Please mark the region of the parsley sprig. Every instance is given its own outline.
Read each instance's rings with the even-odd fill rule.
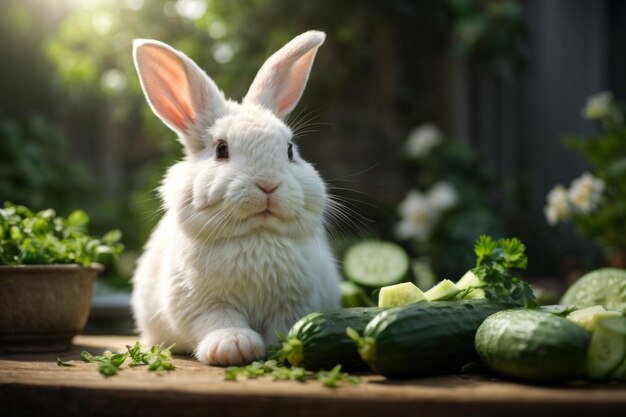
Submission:
[[[472,271],[484,284],[483,289],[488,299],[509,302],[531,308],[537,306],[535,296],[531,287],[524,281],[513,275],[513,270],[526,268],[528,259],[525,253],[525,245],[517,238],[493,240],[490,236],[481,235],[475,245],[474,250],[477,257],[476,266]]]
[[[117,374],[127,359],[130,359],[129,367],[143,366],[147,366],[148,371],[171,371],[175,370],[175,366],[171,363],[171,350],[175,344],[163,349],[162,344],[153,346],[146,351],[142,351],[140,342],[136,342],[133,346],[127,345],[127,351],[122,353],[114,353],[110,351],[106,351],[101,355],[95,356],[86,351],[81,352],[80,357],[84,362],[97,363],[97,371],[105,377],[109,377]],[[64,361],[58,359],[59,366],[67,366]]]

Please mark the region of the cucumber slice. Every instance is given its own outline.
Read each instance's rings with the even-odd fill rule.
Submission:
[[[464,274],[462,278],[457,281],[456,285],[460,290],[466,289],[470,287],[480,287],[484,285],[484,282],[470,270]]]
[[[618,311],[608,311],[600,305],[589,307],[574,311],[566,316],[567,319],[593,333],[599,320],[609,318],[621,317],[622,313]]]
[[[456,299],[485,299],[486,297],[485,291],[479,287],[484,286],[484,282],[470,270],[469,270],[459,279],[455,285],[461,290],[456,296]]]
[[[424,301],[428,301],[423,292],[412,283],[408,282],[384,287],[380,289],[378,304],[379,307],[395,307]]]
[[[425,293],[426,298],[430,301],[437,301],[448,300],[452,298],[462,291],[451,281],[446,279],[440,282]]]
[[[398,283],[407,276],[409,268],[409,258],[403,248],[394,243],[374,240],[366,240],[352,246],[346,253],[344,259],[344,272],[348,279],[363,286],[376,288]]]
[[[466,299],[486,299],[486,295],[484,290],[480,288],[470,288],[467,294],[466,294],[461,298]]]
[[[573,304],[580,308],[601,305],[605,308],[626,311],[626,270],[614,268],[602,268],[586,274],[574,283],[565,293],[561,299],[560,303],[565,304]]]
[[[342,306],[343,308],[362,307],[374,307],[375,303],[371,300],[362,288],[355,284],[349,281],[342,281],[340,284]]]
[[[626,357],[626,318],[612,318],[600,320],[597,324],[595,331],[593,333],[587,359],[587,373],[590,378],[595,379],[605,379],[617,368]]]

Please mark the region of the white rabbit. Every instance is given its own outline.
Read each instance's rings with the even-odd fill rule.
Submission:
[[[283,121],[300,99],[318,48],[326,38],[324,32],[310,31],[295,38],[268,59],[259,71],[242,103],[227,100],[211,79],[187,56],[163,43],[151,40],[134,40],[134,61],[146,98],[155,114],[178,135],[185,148],[186,157],[169,169],[160,189],[166,212],[149,240],[134,275],[132,303],[137,324],[145,344],[177,343],[176,351],[192,353],[202,362],[215,365],[243,364],[262,357],[267,346],[276,342],[275,330],[286,332],[295,321],[310,312],[340,307],[339,273],[325,234],[323,220],[327,202],[326,188],[317,171],[299,156],[291,130]]]

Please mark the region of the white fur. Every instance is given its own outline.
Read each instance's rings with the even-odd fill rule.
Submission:
[[[243,104],[225,100],[212,81],[185,55],[160,42],[143,40],[135,43],[135,61],[145,93],[155,113],[179,134],[187,152],[185,159],[170,168],[160,189],[166,212],[147,244],[133,279],[134,287],[132,301],[135,316],[144,344],[177,343],[177,350],[192,353],[202,362],[218,365],[242,364],[264,356],[266,346],[277,341],[274,331],[286,332],[296,320],[313,311],[339,307],[339,275],[324,231],[323,216],[327,201],[325,185],[314,168],[299,157],[295,144],[292,163],[286,154],[293,132],[280,120],[298,103],[316,51],[324,39],[323,33],[311,31],[301,35],[273,55],[259,72],[262,86],[255,81]],[[216,160],[215,145],[221,140],[228,142],[229,160]],[[174,76],[158,72],[161,67],[169,68]],[[278,185],[272,193],[265,192],[260,187],[271,188]],[[257,214],[271,209],[272,215]],[[185,102],[193,108],[184,110]]]

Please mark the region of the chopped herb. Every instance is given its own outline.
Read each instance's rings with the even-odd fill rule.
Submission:
[[[175,370],[175,366],[171,363],[171,350],[175,344],[163,349],[162,344],[153,346],[146,352],[142,352],[140,343],[136,342],[133,346],[127,345],[127,351],[122,353],[113,353],[109,351],[105,351],[101,356],[95,356],[86,351],[81,352],[80,356],[83,361],[92,363],[94,362],[98,364],[97,370],[106,377],[115,376],[129,357],[130,359],[129,367],[143,366],[147,366],[148,371],[171,371]]]
[[[273,359],[265,361],[256,361],[246,366],[225,368],[224,379],[230,381],[235,381],[239,375],[252,379],[267,375],[271,375],[274,380],[291,380],[303,382],[307,380],[315,379],[321,381],[326,387],[337,387],[339,383],[344,382],[352,384],[359,384],[360,378],[341,372],[341,365],[335,366],[332,370],[328,371],[323,370],[316,372],[309,371],[300,367],[294,367],[288,366],[283,362]]]
[[[73,362],[75,361],[65,361],[60,358],[60,357],[57,357],[57,364],[58,366],[69,367],[74,367],[76,366]]]

